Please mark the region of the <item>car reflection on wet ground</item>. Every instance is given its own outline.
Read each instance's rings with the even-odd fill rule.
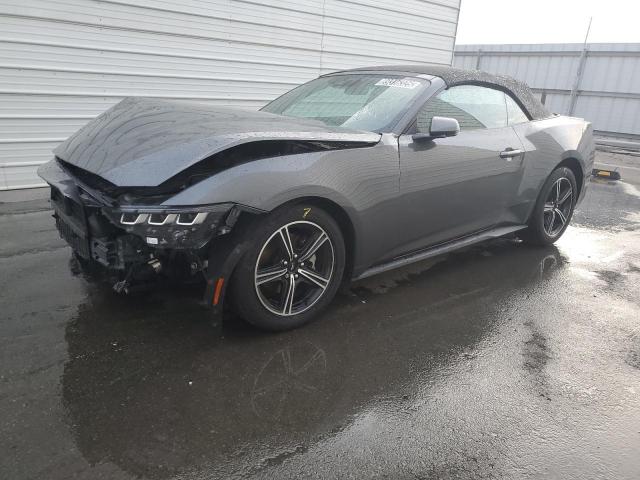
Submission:
[[[195,288],[165,289],[145,296],[119,297],[102,284],[87,279],[70,258],[70,250],[59,240],[48,210],[36,202],[1,207],[0,288],[2,294],[0,388],[0,478],[184,479],[244,477],[311,478],[638,478],[640,471],[640,184],[632,174],[621,182],[594,181],[568,232],[555,247],[535,248],[502,239],[353,284],[317,323],[278,335],[259,333],[229,316],[223,325],[212,326]]]

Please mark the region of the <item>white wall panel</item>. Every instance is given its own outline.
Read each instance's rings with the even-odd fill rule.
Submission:
[[[328,71],[378,64],[423,62],[449,64],[451,60],[460,0],[408,0],[399,4],[381,0],[147,0],[3,0],[0,4],[0,189],[16,188],[41,184],[35,173],[37,165],[48,160],[55,145],[95,116],[127,96],[133,95],[170,98],[255,109],[293,87]]]
[[[440,35],[450,38],[455,37],[457,12],[457,8],[445,8],[435,12],[430,9],[434,6],[419,0],[406,0],[401,8],[388,2],[337,0],[325,0],[325,16],[338,20],[352,21],[363,26],[370,25],[394,28],[406,32],[406,37],[411,37],[414,33]],[[353,15],[354,9],[358,14],[357,18]]]
[[[41,118],[0,118],[0,143],[16,139],[33,141],[34,139],[49,138],[66,138],[76,131],[86,123],[87,119],[81,118],[57,118],[53,119]]]

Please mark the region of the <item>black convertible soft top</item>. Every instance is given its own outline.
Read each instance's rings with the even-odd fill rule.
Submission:
[[[398,72],[429,75],[441,78],[448,87],[457,85],[470,84],[496,86],[510,93],[527,111],[532,119],[536,120],[551,117],[550,113],[534,95],[531,90],[526,84],[506,75],[497,75],[477,70],[466,70],[448,66],[424,64],[408,64],[402,65],[364,67],[333,73],[345,73],[351,71],[369,71]]]

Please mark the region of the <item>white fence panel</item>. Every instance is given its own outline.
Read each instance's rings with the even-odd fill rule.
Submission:
[[[531,45],[466,45],[456,47],[454,65],[463,68],[476,68],[494,73],[506,74],[526,82],[541,98],[551,111],[584,118],[592,122],[596,131],[604,135],[617,136],[640,139],[640,44],[535,44]]]

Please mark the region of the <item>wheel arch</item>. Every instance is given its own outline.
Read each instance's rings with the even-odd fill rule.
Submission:
[[[582,166],[578,159],[574,157],[567,157],[557,164],[553,171],[560,167],[565,167],[571,170],[575,177],[578,190],[576,198],[580,197],[584,183],[584,178],[585,174],[583,170]]]
[[[582,164],[576,156],[565,155],[559,162],[554,163],[549,159],[547,174],[543,177],[541,176],[537,185],[536,190],[537,191],[535,200],[530,205],[526,217],[526,223],[528,223],[534,211],[536,203],[537,203],[542,192],[543,187],[548,178],[559,168],[564,167],[568,168],[571,170],[575,177],[578,190],[576,198],[579,198],[583,188],[585,175]]]
[[[345,267],[343,275],[343,281],[347,281],[351,279],[355,263],[354,264],[356,249],[356,232],[353,220],[345,208],[334,201],[325,197],[313,196],[305,196],[290,200],[275,208],[280,208],[303,203],[312,205],[322,209],[332,216],[339,226],[344,238],[345,246]]]

